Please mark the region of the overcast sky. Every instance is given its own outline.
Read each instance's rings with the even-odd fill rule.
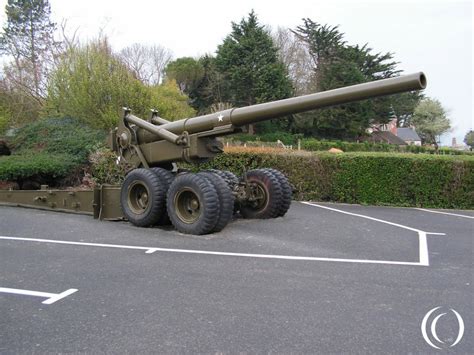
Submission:
[[[451,144],[451,137],[456,137],[459,144],[468,130],[473,129],[472,61],[473,49],[473,17],[471,1],[441,0],[367,0],[363,1],[309,0],[235,0],[231,1],[189,0],[168,1],[124,0],[50,0],[54,21],[60,23],[62,19],[67,19],[70,30],[78,28],[79,38],[84,41],[97,36],[101,28],[108,35],[113,46],[117,50],[136,42],[147,44],[159,44],[171,50],[176,58],[187,56],[197,57],[206,53],[214,53],[217,47],[231,30],[231,22],[238,22],[254,9],[261,23],[273,28],[282,27],[294,28],[302,23],[301,19],[307,17],[322,24],[340,25],[340,30],[346,34],[345,39],[351,44],[367,44],[377,52],[394,52],[396,60],[400,62],[399,68],[407,73],[424,71],[428,79],[426,95],[439,99],[448,112],[454,130],[442,138],[443,144]],[[0,0],[0,7],[4,9],[7,0]],[[1,19],[3,25],[5,18],[3,11]]]

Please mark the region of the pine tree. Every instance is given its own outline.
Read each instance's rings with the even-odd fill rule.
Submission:
[[[223,89],[223,99],[235,106],[245,106],[289,97],[292,93],[292,87],[284,65],[278,58],[278,50],[274,44],[270,35],[263,26],[259,25],[257,17],[252,10],[247,19],[242,19],[240,23],[232,23],[232,31],[218,48],[216,59],[217,68],[224,76],[226,85]]]
[[[13,63],[10,67],[8,72],[14,84],[21,86],[23,90],[28,90],[31,95],[39,100],[44,99],[46,70],[50,59],[53,47],[57,45],[52,37],[57,25],[50,20],[51,10],[48,0],[8,0],[5,10],[7,17],[7,21],[0,39],[0,49],[2,53],[13,58]]]

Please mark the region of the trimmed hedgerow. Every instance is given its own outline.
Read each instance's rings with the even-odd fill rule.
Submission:
[[[42,181],[46,177],[50,179],[61,178],[65,176],[79,163],[69,155],[65,154],[59,154],[37,153],[38,154],[17,155],[5,156],[0,158],[0,180],[11,181],[20,181],[26,179],[30,179],[41,178]]]
[[[388,152],[411,153],[420,154],[418,153],[448,155],[473,155],[472,152],[467,151],[463,151],[442,147],[437,150],[433,147],[410,145],[400,146],[392,144],[382,143],[364,142],[358,143],[354,142],[318,140],[311,138],[301,140],[301,148],[310,151],[326,151],[332,148],[337,148],[342,150],[345,152]]]
[[[279,140],[286,145],[291,145],[296,146],[299,139],[301,144],[301,149],[309,151],[327,151],[332,148],[337,148],[347,152],[379,152],[412,153],[418,154],[420,153],[446,155],[470,155],[474,156],[474,152],[453,149],[448,147],[441,147],[438,149],[428,146],[406,145],[399,146],[394,144],[367,142],[353,142],[337,140],[320,140],[313,138],[304,138],[299,134],[293,134],[286,132],[275,132],[257,135],[241,134],[235,134],[225,138],[232,143],[247,143],[247,145],[265,145],[265,143],[272,143]]]
[[[203,167],[229,170],[241,175],[244,167],[248,170],[260,167],[272,167],[280,170],[288,176],[295,189],[294,198],[302,200],[315,200],[365,204],[470,209],[474,208],[474,157],[466,156],[444,156],[376,153],[347,153],[341,154],[319,153],[265,153],[236,151],[224,153]]]

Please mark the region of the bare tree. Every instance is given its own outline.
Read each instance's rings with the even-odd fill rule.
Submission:
[[[309,93],[314,89],[314,85],[312,85],[314,64],[306,43],[297,38],[291,30],[279,26],[272,36],[276,45],[279,49],[279,54],[280,58],[285,65],[294,86],[296,95],[301,95]]]
[[[121,50],[119,54],[120,58],[134,74],[136,78],[149,85],[156,85],[161,83],[163,77],[163,73],[166,66],[172,58],[172,54],[171,51],[159,45],[148,46],[136,43]]]
[[[34,84],[33,76],[28,75],[24,75],[23,71],[18,70],[15,63],[10,63],[4,66],[0,76],[0,111],[5,114],[4,118],[9,126],[14,126],[19,125],[36,120],[38,118],[38,114],[42,107],[42,100],[36,96],[33,90]],[[19,62],[17,64],[23,64]]]
[[[61,50],[64,51],[71,50],[77,48],[79,45],[79,41],[77,35],[80,27],[76,27],[71,34],[68,28],[68,19],[63,19],[60,25],[62,44]]]

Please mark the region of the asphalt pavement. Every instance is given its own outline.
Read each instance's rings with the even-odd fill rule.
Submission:
[[[138,228],[126,222],[101,222],[86,216],[0,206],[0,354],[37,353],[338,353],[473,353],[473,306],[472,302],[474,211],[436,210],[293,202],[287,216],[271,220],[235,220],[220,233],[204,236],[183,235],[170,228]]]

